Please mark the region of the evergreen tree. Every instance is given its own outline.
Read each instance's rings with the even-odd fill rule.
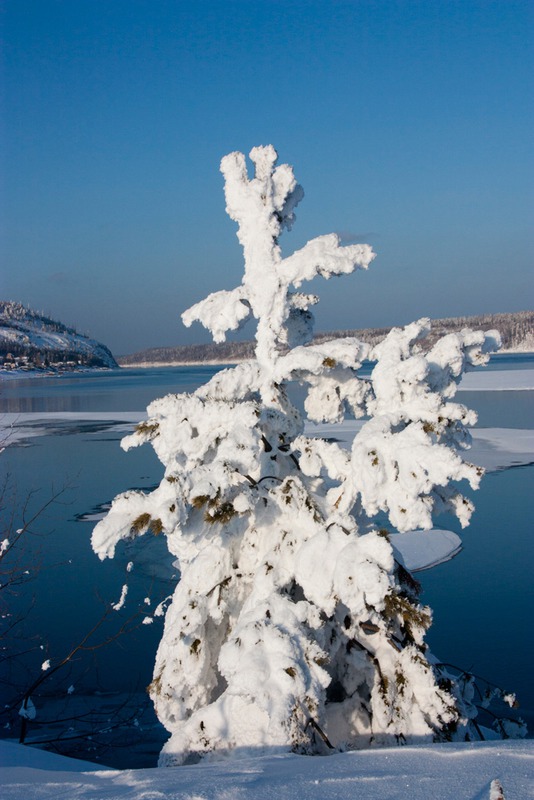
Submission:
[[[150,691],[160,720],[171,734],[159,763],[176,765],[212,753],[251,747],[313,753],[393,741],[421,741],[465,735],[473,709],[456,679],[444,680],[423,640],[432,614],[418,602],[418,585],[396,557],[383,521],[398,532],[431,527],[433,515],[452,511],[465,526],[473,508],[456,487],[464,479],[476,488],[483,471],[462,459],[476,415],[452,399],[464,369],[484,363],[498,344],[498,334],[467,331],[446,335],[425,353],[421,344],[430,331],[428,319],[392,331],[373,349],[352,337],[311,345],[315,296],[299,291],[302,283],[319,275],[326,278],[367,268],[375,255],[368,245],[341,246],[335,234],[318,237],[284,259],[277,239],[294,222],[294,209],[304,194],[288,165],[276,166],[277,152],[270,146],[251,150],[256,175],[249,180],[244,154],[232,153],[222,160],[228,215],[236,221],[246,263],[241,286],[212,294],[182,315],[186,325],[199,320],[218,343],[252,317],[257,321],[255,358],[219,373],[192,394],[169,395],[150,404],[147,419],[122,443],[125,449],[150,441],[166,471],[160,486],[148,494],[132,490],[116,498],[106,518],[95,528],[92,545],[101,558],[112,557],[118,541],[149,532],[166,534],[169,550],[179,561],[181,577],[167,612]],[[346,417],[366,418],[349,451],[336,442],[315,438],[286,392],[292,382],[307,387],[305,410],[308,421],[339,423]],[[370,380],[357,375],[364,359],[376,362]]]

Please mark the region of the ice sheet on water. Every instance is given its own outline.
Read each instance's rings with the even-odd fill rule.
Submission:
[[[467,373],[463,376],[459,387],[459,391],[517,391],[534,390],[534,369],[518,369],[513,370],[476,371]]]
[[[81,432],[97,432],[108,429],[119,431],[129,432],[133,426],[146,416],[146,412],[97,412],[84,411],[80,412],[9,412],[0,414],[0,443],[4,446],[20,444],[37,437],[61,434],[73,434]]]
[[[472,447],[465,453],[466,459],[488,471],[493,471],[510,467],[534,463],[534,430],[530,429],[495,428],[473,428],[471,432],[473,439]],[[350,447],[354,434],[364,425],[362,421],[349,421],[336,424],[309,424],[306,428],[307,435],[334,440],[344,447]]]
[[[428,531],[412,531],[399,534],[391,534],[390,541],[396,552],[396,558],[411,572],[415,572],[430,568],[450,559],[460,551],[462,543],[461,539],[457,534],[448,530],[432,529]]]

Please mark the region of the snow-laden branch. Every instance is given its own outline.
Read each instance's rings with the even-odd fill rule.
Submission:
[[[434,515],[451,510],[465,526],[473,504],[458,491],[458,482],[477,487],[482,471],[462,459],[476,415],[453,399],[462,372],[485,362],[498,343],[498,334],[467,331],[445,337],[426,352],[423,347],[431,325],[424,319],[392,332],[373,349],[352,337],[312,344],[314,296],[297,291],[304,281],[346,274],[369,265],[375,254],[368,245],[340,246],[336,235],[320,236],[283,260],[277,238],[294,222],[294,211],[303,194],[289,165],[276,166],[276,152],[271,146],[255,148],[250,155],[256,174],[249,178],[244,154],[233,153],[222,160],[227,210],[236,223],[246,262],[242,284],[231,291],[218,291],[183,313],[185,325],[198,319],[219,342],[251,316],[257,320],[255,359],[221,371],[191,395],[169,395],[150,404],[147,419],[122,444],[125,449],[150,442],[164,467],[163,482],[153,491],[120,494],[93,533],[93,547],[101,558],[111,556],[121,540],[150,533],[165,535],[169,549],[178,560],[181,577],[168,608],[150,690],[158,716],[171,735],[159,762],[169,766],[216,752],[264,748],[312,753],[373,743],[466,736],[473,710],[458,681],[443,685],[423,639],[431,621],[431,611],[418,603],[418,585],[395,559],[382,515],[396,531],[431,527]],[[367,417],[348,451],[335,440],[316,440],[304,435],[304,417],[290,400],[290,385],[303,386],[307,419],[337,423],[348,417]],[[358,374],[365,358],[375,362],[370,380]]]
[[[187,326],[198,320],[210,331],[217,342],[224,341],[227,331],[236,329],[251,315],[258,319],[256,356],[263,367],[263,394],[269,393],[269,373],[275,366],[280,345],[288,343],[292,346],[308,341],[312,318],[308,307],[316,302],[315,296],[295,295],[294,290],[318,275],[326,278],[351,272],[358,268],[366,269],[375,255],[369,245],[340,246],[337,234],[332,234],[318,237],[286,259],[282,259],[278,239],[284,227],[289,229],[294,219],[294,208],[303,196],[302,188],[296,183],[291,167],[284,165],[276,166],[277,154],[272,146],[254,148],[249,155],[255,166],[255,177],[248,179],[245,158],[242,153],[233,153],[222,160],[221,169],[224,175],[227,212],[238,224],[238,238],[244,250],[245,270],[242,285],[231,292],[219,292],[198,303],[181,316]]]

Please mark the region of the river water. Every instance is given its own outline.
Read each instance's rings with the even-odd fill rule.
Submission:
[[[12,612],[23,614],[18,630],[22,641],[37,635],[39,646],[23,659],[21,683],[39,674],[40,665],[49,657],[52,665],[99,620],[105,607],[119,599],[124,583],[129,587],[125,605],[101,625],[94,642],[113,635],[135,610],[142,608],[150,619],[157,603],[171,593],[177,577],[162,540],[145,537],[122,548],[116,559],[100,563],[90,548],[90,536],[96,516],[115,495],[130,488],[148,489],[160,482],[162,469],[150,446],[124,453],[118,445],[126,430],[87,413],[108,411],[110,420],[124,412],[143,412],[150,401],[169,392],[192,391],[211,377],[218,367],[196,367],[133,369],[46,378],[7,380],[0,385],[0,413],[42,415],[69,412],[68,420],[39,421],[39,436],[24,436],[2,453],[2,464],[9,479],[4,494],[4,531],[15,530],[37,513],[25,539],[24,554],[32,580],[9,599]],[[462,533],[455,519],[439,518],[439,526],[460,532],[465,546],[453,560],[417,575],[423,586],[422,600],[433,608],[434,622],[427,639],[439,658],[476,673],[518,695],[523,716],[534,730],[532,619],[533,598],[532,557],[534,466],[528,465],[489,473],[474,496],[476,511],[469,528]],[[152,624],[143,624],[104,648],[81,653],[59,680],[85,692],[142,691],[150,681],[155,652],[161,633],[161,620],[155,617]],[[461,392],[460,401],[478,410],[481,427],[534,428],[533,391]],[[533,368],[534,356],[511,356],[492,358],[491,370]]]

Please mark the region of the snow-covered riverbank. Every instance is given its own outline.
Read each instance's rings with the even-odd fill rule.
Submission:
[[[76,800],[343,800],[354,797],[363,800],[496,800],[527,800],[534,796],[534,740],[523,740],[388,748],[339,754],[328,757],[307,757],[288,754],[252,757],[249,753],[240,758],[171,769],[106,770],[80,762],[6,742],[0,742],[0,776],[3,800],[56,800],[60,797]],[[504,795],[497,794],[497,784],[502,787]]]

